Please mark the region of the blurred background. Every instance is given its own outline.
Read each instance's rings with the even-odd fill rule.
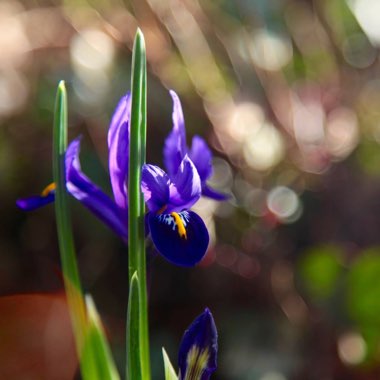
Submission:
[[[194,269],[177,268],[157,257],[150,264],[150,322],[154,379],[163,379],[161,347],[165,346],[176,368],[177,349],[184,329],[207,306],[212,310],[219,332],[219,365],[214,380],[367,380],[380,379],[380,2],[376,0],[124,0],[26,0],[0,1],[0,323],[0,379],[72,379],[76,365],[62,295],[62,285],[53,206],[25,214],[16,208],[15,199],[39,193],[51,180],[52,119],[57,81],[64,79],[68,87],[70,138],[83,134],[81,159],[84,172],[109,193],[106,137],[109,120],[120,96],[130,88],[131,45],[138,25],[146,37],[148,68],[148,162],[162,166],[162,145],[171,128],[172,103],[167,89],[174,89],[182,99],[189,143],[196,133],[205,138],[214,152],[213,186],[232,195],[222,204],[204,198],[194,207],[206,220],[212,238],[205,261]],[[124,370],[124,331],[127,296],[127,247],[81,205],[72,200],[72,214],[83,287],[92,294],[103,318],[120,371]],[[57,370],[59,362],[67,371]]]

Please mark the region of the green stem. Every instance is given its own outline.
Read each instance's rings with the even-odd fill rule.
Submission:
[[[144,217],[145,209],[143,196],[141,192],[141,172],[142,166],[145,162],[146,128],[146,59],[144,38],[142,32],[138,29],[134,42],[132,62],[132,100],[131,111],[130,134],[129,170],[128,193],[129,215],[129,233],[128,237],[129,255],[129,282],[131,287],[132,276],[137,272],[139,295],[139,313],[128,311],[129,315],[138,316],[139,336],[140,362],[134,365],[141,365],[141,375],[143,380],[150,380],[150,370],[147,299],[146,270],[145,236],[144,227]],[[130,319],[127,319],[127,338],[130,327]],[[127,346],[133,343],[127,340]]]

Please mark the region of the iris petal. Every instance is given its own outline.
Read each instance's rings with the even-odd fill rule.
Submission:
[[[171,89],[170,94],[173,100],[173,127],[172,131],[166,139],[163,153],[164,157],[164,162],[169,176],[174,176],[176,173],[187,150],[186,145],[186,140],[184,118],[181,104],[178,95]]]
[[[168,208],[168,210],[173,209],[180,209],[180,210],[189,208],[200,198],[201,194],[201,181],[198,173],[193,163],[186,154],[178,169],[177,173],[172,180],[172,184],[170,188],[170,206],[173,206]]]
[[[47,204],[54,202],[55,196],[55,192],[54,190],[43,196],[42,195],[32,196],[31,197],[18,199],[15,204],[21,209],[25,211],[31,211],[41,207]]]
[[[190,149],[189,155],[195,166],[199,174],[201,180],[202,188],[202,195],[219,201],[225,200],[229,198],[229,196],[225,194],[219,192],[215,190],[206,184],[206,180],[212,175],[212,155],[210,150],[205,140],[198,136],[194,136],[192,142],[191,151]]]
[[[128,235],[127,218],[127,209],[122,210],[101,190],[94,184],[91,181],[87,176],[82,173],[79,160],[80,142],[80,137],[71,142],[67,149],[65,157],[67,188],[71,195],[72,195],[87,207],[92,212],[122,238],[126,239]]]
[[[219,201],[221,201],[226,200],[230,198],[230,195],[219,192],[210,187],[206,184],[203,184],[202,187],[202,195],[213,199]]]
[[[112,117],[108,134],[109,160],[109,168],[111,183],[115,201],[120,208],[127,208],[127,189],[126,180],[128,176],[129,148],[129,130],[130,108],[131,102],[129,93],[121,98]]]
[[[169,198],[169,178],[165,172],[160,168],[154,165],[147,164],[143,166],[142,171],[142,179],[141,188],[144,195],[145,201],[148,207],[151,212],[156,212],[158,211],[168,204]]]
[[[190,158],[193,162],[198,172],[202,182],[207,180],[211,176],[212,172],[212,155],[210,150],[207,144],[204,139],[198,136],[194,136],[192,140],[192,144],[189,153]]]
[[[209,241],[209,237],[207,229],[201,218],[195,213],[191,211],[181,211],[183,212],[168,214],[159,214],[149,213],[148,218],[148,222],[152,240],[158,251],[163,256],[171,263],[181,266],[190,267],[196,265],[205,256]],[[183,236],[182,230],[180,226],[181,221],[187,236]]]
[[[206,308],[204,312],[196,318],[190,326],[185,332],[181,342],[178,359],[179,371],[179,380],[208,380],[213,372],[215,371],[217,364],[217,331],[211,312]]]

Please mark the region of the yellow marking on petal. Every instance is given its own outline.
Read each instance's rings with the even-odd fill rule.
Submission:
[[[170,215],[174,218],[174,220],[178,228],[178,232],[180,237],[186,239],[187,239],[187,235],[185,227],[183,222],[181,218],[178,213],[174,212],[173,211]]]
[[[184,380],[199,380],[202,374],[207,367],[208,362],[209,358],[209,351],[208,347],[203,350],[199,350],[199,348],[194,345],[188,353],[187,358],[187,367],[185,375]]]
[[[50,192],[56,189],[56,185],[54,182],[45,187],[41,193],[41,196],[44,197],[48,196]]]

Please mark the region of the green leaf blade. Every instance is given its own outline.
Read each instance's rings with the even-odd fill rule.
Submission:
[[[83,351],[82,354],[82,361],[84,365],[83,376],[87,380],[119,380],[120,378],[116,368],[108,342],[106,338],[102,324],[94,303],[91,296],[86,296],[86,303],[88,318],[88,324],[89,324]]]
[[[86,317],[82,291],[76,259],[68,204],[68,195],[66,189],[65,162],[65,153],[67,146],[67,121],[68,117],[67,100],[67,96],[64,82],[61,81],[58,86],[55,105],[53,137],[53,178],[56,185],[55,196],[55,208],[60,255],[67,299],[76,342],[77,352],[80,353],[83,345],[86,328]]]
[[[165,380],[178,380],[178,376],[177,376],[173,367],[167,354],[165,349],[163,347],[162,349],[163,358],[164,364],[165,376]]]
[[[131,285],[132,277],[137,271],[138,279],[139,296],[138,309],[139,348],[141,368],[141,375],[144,380],[148,380],[151,378],[150,369],[150,362],[147,301],[146,265],[144,219],[145,209],[144,199],[141,190],[141,171],[142,167],[145,163],[146,147],[146,58],[145,43],[143,35],[139,28],[136,33],[133,50],[132,65],[132,92],[130,130],[129,175],[128,183],[129,225],[128,243],[129,247],[129,280]],[[127,321],[127,331],[131,328]]]
[[[55,207],[60,256],[67,301],[74,334],[77,352],[80,359],[80,366],[83,380],[115,380],[119,379],[104,337],[100,331],[99,322],[95,323],[95,313],[94,308],[89,310],[89,321],[87,320],[86,309],[77,264],[71,223],[70,219],[68,194],[66,188],[65,155],[67,147],[67,122],[68,118],[67,99],[65,85],[62,80],[58,86],[55,105],[53,137],[53,178],[56,185],[55,196]]]
[[[126,371],[128,380],[143,380],[141,368],[141,355],[140,351],[141,347],[140,343],[139,324],[139,288],[137,271],[136,273],[135,271],[130,282],[130,286],[128,303],[127,324],[127,369]]]

